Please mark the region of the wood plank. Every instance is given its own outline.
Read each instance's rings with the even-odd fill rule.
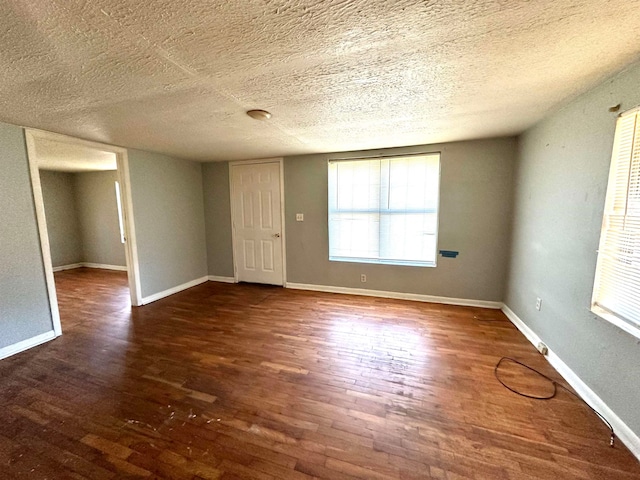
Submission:
[[[492,369],[501,356],[514,356],[556,379],[557,374],[499,311],[394,300],[291,290],[268,286],[206,283],[141,308],[130,308],[125,273],[92,269],[78,269],[55,273],[64,334],[56,340],[0,362],[0,478],[77,478],[270,479],[536,479],[640,479],[640,463],[619,443],[609,449],[607,427],[573,397],[561,391],[555,400],[540,403],[514,395],[496,381]],[[533,377],[509,370],[504,374],[524,389],[545,388]]]

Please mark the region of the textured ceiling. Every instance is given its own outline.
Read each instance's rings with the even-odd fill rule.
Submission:
[[[35,143],[36,159],[39,169],[48,170],[72,172],[78,172],[112,170],[117,170],[116,154],[103,151],[93,148],[49,139],[35,138]]]
[[[409,145],[516,134],[533,124],[555,105],[583,91],[640,57],[640,0],[525,1],[289,0],[182,1],[168,0],[101,0],[36,2],[5,0],[0,8],[0,120],[117,145],[140,148],[198,160],[225,160]],[[243,113],[250,108],[265,108],[274,114],[269,122],[254,121]]]

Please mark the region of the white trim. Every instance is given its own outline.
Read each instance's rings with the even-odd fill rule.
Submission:
[[[255,164],[278,163],[279,167],[280,198],[281,230],[282,264],[282,286],[287,287],[286,243],[285,210],[284,157],[269,158],[240,161],[233,161],[229,162],[230,203],[232,222],[232,258],[234,269],[234,283],[238,283],[239,281],[236,265],[236,261],[237,255],[235,249],[235,230],[233,214],[234,189],[231,170],[233,166]]]
[[[53,267],[52,270],[54,273],[56,272],[73,269],[80,268],[84,266],[83,263],[77,263],[73,264],[70,264]]]
[[[442,178],[441,172],[442,158],[442,151],[431,152],[433,153],[385,154],[381,154],[373,156],[357,156],[349,158],[327,158],[327,211],[327,220],[329,240],[329,244],[331,244],[332,231],[330,218],[331,216],[331,204],[334,201],[331,194],[332,176],[329,170],[331,163],[362,161],[376,161],[389,160],[395,158],[438,156],[438,192],[437,203],[435,209],[437,223],[435,232],[434,253],[434,258],[433,262],[410,260],[387,260],[377,257],[369,258],[342,256],[332,256],[329,249],[329,253],[328,258],[330,262],[346,262],[385,265],[396,265],[409,266],[423,268],[433,268],[437,267],[439,252],[440,210],[440,206]]]
[[[123,148],[36,129],[24,128],[34,200],[47,287],[54,329],[57,335],[62,335],[50,250],[37,158],[36,139],[43,139],[107,151],[116,154],[117,173],[123,205],[124,222],[126,239],[125,247],[130,295],[132,306],[141,305],[141,290],[136,238],[133,217],[133,206],[131,198],[131,190],[127,149]]]
[[[205,276],[185,283],[171,288],[142,298],[142,306],[156,301],[179,292],[203,283],[209,280],[209,276]]]
[[[617,315],[603,308],[596,304],[592,304],[591,311],[593,313],[599,317],[611,323],[637,338],[640,339],[640,327],[626,321]],[[595,287],[594,290],[595,293]]]
[[[287,283],[286,288],[324,292],[356,295],[408,300],[431,303],[437,303],[450,305],[467,306],[496,309],[502,308],[503,304],[499,302],[481,300],[446,297],[419,294],[396,292],[343,287],[308,284],[294,283]]]
[[[537,348],[538,343],[541,341],[537,334],[526,325],[506,304],[503,304],[501,310],[514,325],[527,339],[531,343]]]
[[[84,262],[80,265],[83,267],[90,268],[103,269],[119,271],[127,271],[127,267],[125,266],[102,264]]]
[[[284,157],[273,157],[271,158],[267,158],[247,160],[242,160],[230,161],[229,164],[230,167],[236,165],[259,164],[269,163],[282,162]]]
[[[140,274],[136,234],[134,218],[129,164],[128,157],[128,153],[126,149],[121,149],[116,153],[117,157],[117,175],[120,188],[120,192],[122,204],[122,211],[124,223],[125,243],[125,252],[128,276],[131,301],[132,306],[139,306],[143,304],[142,299],[141,275]]]
[[[610,163],[604,210],[602,219],[596,266],[591,299],[591,312],[635,337],[640,339],[640,325],[630,319],[626,319],[618,312],[609,310],[598,303],[602,288],[602,279],[606,270],[607,256],[602,253],[607,251],[607,246],[611,231],[608,218],[614,208],[615,199],[617,195],[616,191],[620,186],[617,181],[617,171],[620,164],[631,163],[637,146],[632,143],[631,158],[624,157],[620,159],[621,138],[626,134],[621,125],[623,117],[630,115],[637,116],[639,106],[619,115],[615,129],[614,140]],[[633,136],[640,120],[640,117],[636,117],[634,121]],[[625,189],[628,195],[630,187],[628,183]],[[631,181],[626,174],[627,183]]]
[[[636,113],[639,111],[640,111],[640,105],[625,111],[619,114],[618,117],[622,117]]]
[[[335,157],[334,154],[329,154],[327,158],[329,162],[351,161],[358,160],[368,160],[383,159],[397,157],[422,156],[435,154],[442,155],[442,149],[438,149],[423,151],[418,151],[404,154],[396,153],[390,153],[389,150],[395,150],[392,148],[384,148],[382,149],[377,149],[361,151],[345,152],[348,156],[344,157]],[[420,148],[429,147],[428,145],[426,146],[419,146]],[[362,153],[369,153],[369,155],[362,155]],[[375,154],[372,152],[379,152]],[[399,148],[395,148],[396,151]]]
[[[121,271],[127,271],[127,267],[118,265],[101,264],[85,262],[78,263],[58,266],[52,268],[53,272],[57,272],[67,270],[81,268],[92,268],[112,270]]]
[[[0,348],[0,360],[29,349],[54,339],[59,335],[54,330],[49,331],[19,342],[5,347]]]
[[[55,286],[50,248],[49,238],[47,228],[43,196],[38,166],[35,141],[36,137],[35,132],[25,128],[25,137],[27,148],[27,153],[31,179],[32,189],[37,221],[41,251],[52,320],[53,328],[56,336],[62,335],[62,330]]]
[[[282,261],[282,267],[283,271],[282,276],[282,286],[286,288],[287,286],[287,273],[286,250],[286,233],[285,196],[284,173],[284,158],[279,158],[280,184],[281,219]]]
[[[587,403],[611,423],[617,437],[624,443],[634,456],[640,460],[640,437],[627,425],[618,416],[558,355],[549,348],[546,359],[554,368],[580,396]],[[541,340],[540,337],[529,327],[504,303],[502,310],[507,317],[526,338],[536,347]]]
[[[207,277],[209,281],[225,283],[237,283],[234,277],[218,276],[210,275]]]

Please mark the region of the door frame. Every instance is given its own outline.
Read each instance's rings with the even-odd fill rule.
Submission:
[[[283,157],[270,158],[239,161],[233,161],[229,162],[230,205],[230,209],[232,228],[232,250],[234,273],[234,282],[239,283],[238,272],[236,261],[238,257],[236,250],[234,215],[234,188],[231,169],[234,166],[271,163],[276,163],[279,165],[280,187],[280,201],[281,233],[282,263],[283,287],[286,288],[287,284],[286,251],[285,205],[284,186],[284,161]]]
[[[60,336],[62,332],[59,309],[57,299],[48,232],[41,184],[37,158],[36,143],[38,139],[55,141],[97,149],[116,154],[117,176],[120,187],[125,235],[125,252],[130,293],[132,306],[140,306],[142,297],[141,292],[140,277],[137,246],[133,215],[133,209],[128,157],[127,150],[123,148],[31,128],[24,128],[33,195],[46,281],[55,335]]]

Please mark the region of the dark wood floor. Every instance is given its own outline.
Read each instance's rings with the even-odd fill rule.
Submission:
[[[130,309],[125,274],[86,268],[56,273],[64,335],[54,341],[0,362],[0,478],[85,478],[96,479],[148,477],[186,479],[247,479],[640,479],[640,464],[621,444],[608,448],[608,430],[592,413],[564,391],[551,401],[534,401],[514,395],[494,380],[493,368],[500,356],[514,356],[558,378],[546,362],[499,311],[289,290],[274,287],[207,283],[141,308]],[[529,389],[544,389],[513,370],[507,378]]]

